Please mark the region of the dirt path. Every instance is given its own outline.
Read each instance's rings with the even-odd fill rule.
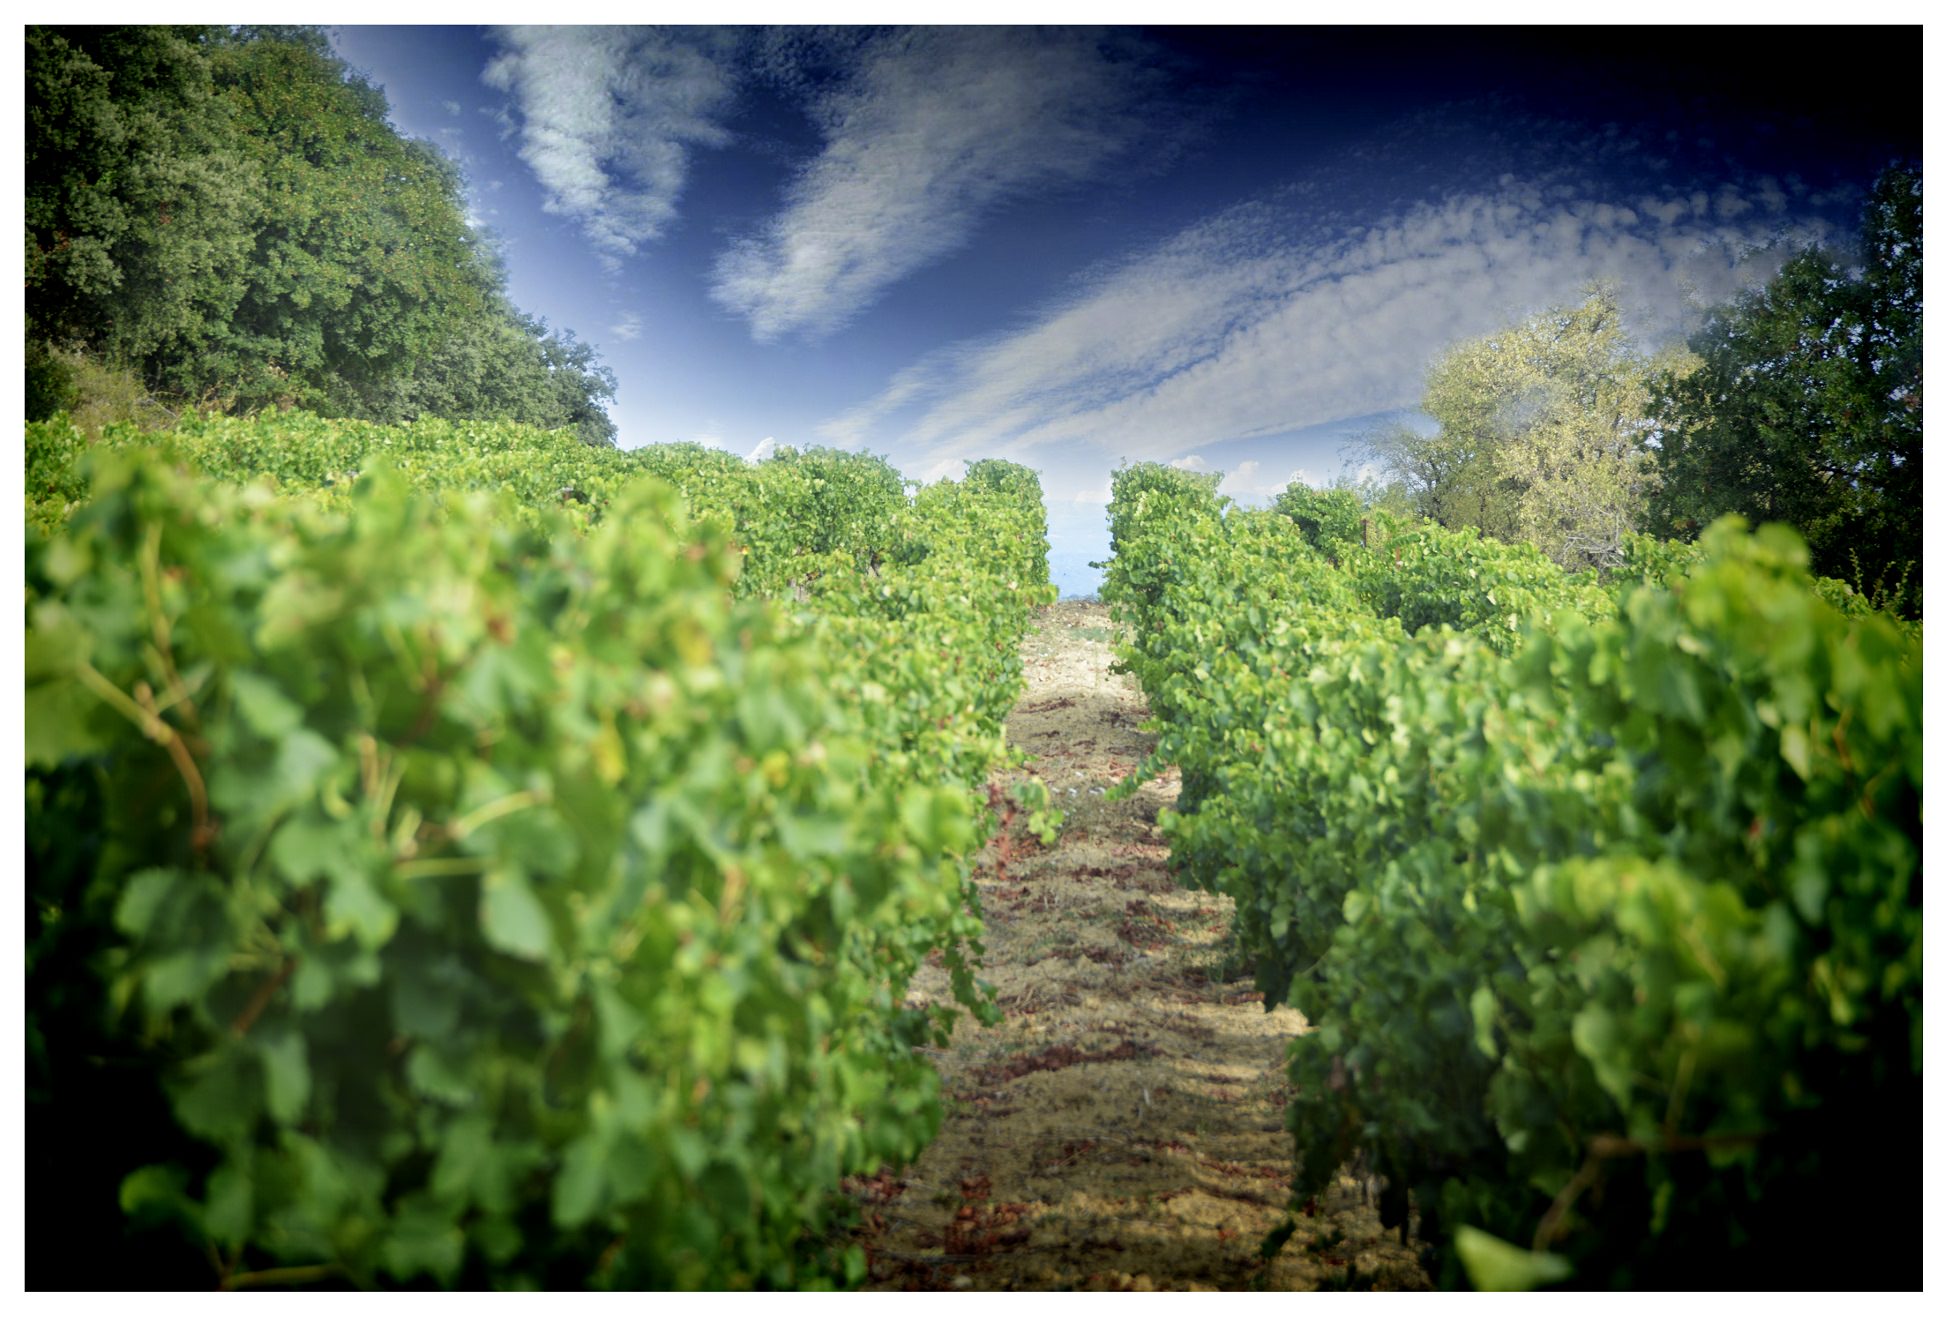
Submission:
[[[1291,1148],[1280,1114],[1288,1096],[1282,1056],[1302,1021],[1286,1007],[1265,1013],[1248,974],[1225,962],[1228,899],[1175,886],[1154,815],[1179,789],[1171,774],[1123,803],[1105,800],[1105,790],[1135,769],[1153,740],[1137,730],[1147,712],[1131,679],[1110,673],[1112,622],[1100,604],[1061,603],[1027,642],[1027,688],[1007,727],[1069,816],[1056,846],[1044,851],[1017,827],[1004,865],[991,849],[978,877],[988,930],[983,978],[994,984],[1007,1019],[992,1029],[962,1019],[951,1046],[935,1057],[948,1104],[940,1137],[903,1176],[885,1175],[859,1189],[873,1289],[1114,1289],[1422,1287],[1418,1265],[1381,1227],[1357,1182],[1344,1177],[1272,1264],[1259,1259],[1260,1240],[1284,1218]],[[920,992],[943,996],[943,973],[920,979]]]

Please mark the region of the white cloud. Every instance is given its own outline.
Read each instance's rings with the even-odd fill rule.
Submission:
[[[967,462],[958,458],[942,458],[923,469],[918,477],[922,483],[929,484],[944,480],[963,480]]]
[[[444,100],[441,105],[449,116],[458,117],[462,114],[462,107],[459,102],[452,100]]]
[[[824,130],[824,147],[793,182],[782,210],[758,234],[735,243],[716,265],[712,294],[719,304],[746,318],[758,342],[793,334],[816,337],[838,329],[898,280],[964,246],[986,213],[1029,189],[1092,178],[1135,143],[1148,80],[1137,63],[1110,57],[1100,36],[1047,29],[933,28],[897,32],[864,45],[845,79],[813,101],[811,111]]]
[[[1261,464],[1256,460],[1246,460],[1239,463],[1234,471],[1226,474],[1218,486],[1218,493],[1232,497],[1244,497],[1261,492],[1271,493],[1280,492],[1282,485],[1278,484],[1272,490],[1262,490],[1257,487]]]
[[[1278,480],[1269,475],[1258,460],[1244,460],[1231,472],[1227,473],[1218,487],[1218,493],[1243,502],[1263,502],[1274,498],[1292,484],[1313,484],[1301,467],[1293,470],[1285,478]]]
[[[751,463],[757,463],[763,461],[774,453],[777,447],[774,436],[763,438],[747,455],[745,459]]]
[[[1201,472],[1209,469],[1209,464],[1206,459],[1198,455],[1190,455],[1169,461],[1168,466],[1192,472]]]
[[[1107,505],[1111,500],[1111,492],[1109,488],[1101,487],[1100,488],[1084,489],[1074,494],[1071,500],[1074,504],[1083,505]]]
[[[1681,220],[1689,209],[1684,199],[1676,197],[1662,200],[1644,202],[1641,208],[1664,226],[1671,226]]]
[[[719,122],[734,98],[729,50],[733,37],[701,29],[660,30],[601,27],[509,27],[494,32],[502,51],[481,74],[485,84],[510,96],[516,105],[520,155],[544,189],[546,210],[575,218],[609,268],[661,234],[675,218],[693,146],[723,146],[730,138]]]
[[[1752,209],[1753,204],[1742,196],[1740,190],[1731,184],[1720,189],[1714,200],[1714,213],[1724,219],[1732,219]]]
[[[611,333],[623,341],[632,341],[640,337],[642,329],[642,321],[637,313],[630,311],[624,313],[618,322],[609,327]]]
[[[906,405],[922,398],[927,385],[913,372],[901,372],[878,396],[823,424],[818,432],[833,445],[849,449],[861,447],[881,421]]]
[[[898,373],[876,397],[826,424],[823,432],[869,441],[880,428],[921,451],[1002,456],[1073,443],[1116,456],[1159,459],[1227,440],[1263,437],[1416,405],[1427,365],[1452,342],[1509,324],[1542,307],[1570,301],[1594,278],[1618,282],[1635,337],[1649,345],[1675,335],[1693,305],[1716,302],[1771,272],[1786,250],[1744,261],[1740,253],[1774,236],[1771,220],[1751,214],[1745,227],[1719,213],[1753,210],[1729,192],[1724,207],[1707,194],[1602,196],[1583,178],[1543,183],[1508,176],[1492,191],[1454,194],[1357,227],[1327,226],[1281,202],[1238,205],[1085,280],[1015,333],[945,349]],[[1815,239],[1821,231],[1803,225],[1792,240]]]

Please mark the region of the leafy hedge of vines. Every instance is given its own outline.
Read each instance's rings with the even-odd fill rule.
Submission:
[[[1810,575],[1801,540],[1786,528],[1719,523],[1690,551],[1638,539],[1612,580],[1564,576],[1526,549],[1362,513],[1348,497],[1295,490],[1270,512],[1227,508],[1209,479],[1148,464],[1119,472],[1110,509],[1115,551],[1104,595],[1133,630],[1123,658],[1146,692],[1161,737],[1151,763],[1180,765],[1183,795],[1161,821],[1185,878],[1235,898],[1237,937],[1270,1001],[1294,1005],[1313,1026],[1290,1050],[1298,1206],[1360,1152],[1386,1181],[1385,1220],[1408,1232],[1410,1206],[1439,1276],[1486,1286],[1817,1287],[1915,1283],[1921,1255],[1918,1178],[1898,1174],[1921,1122],[1922,634]],[[1869,1270],[1831,1238],[1831,1211],[1869,1201]]]
[[[842,1178],[916,1156],[941,1119],[936,1076],[915,1049],[941,1040],[955,1010],[907,1001],[912,974],[930,956],[951,967],[959,1007],[996,1014],[975,975],[981,926],[968,868],[991,825],[982,798],[1022,676],[1017,648],[1033,607],[1049,601],[1038,479],[1003,462],[917,493],[870,455],[788,451],[756,467],[693,447],[618,453],[506,424],[388,426],[278,415],[194,422],[160,437],[115,430],[91,448],[61,419],[27,429],[28,1115],[37,1203],[29,1283],[73,1285],[105,1247],[145,1287],[295,1284],[696,1288],[834,1285],[859,1276],[862,1259],[842,1245]]]

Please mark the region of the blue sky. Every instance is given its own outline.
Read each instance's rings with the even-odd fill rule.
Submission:
[[[1649,348],[1681,336],[1703,306],[1767,276],[1791,249],[1844,238],[1872,177],[1891,160],[1921,158],[1921,42],[1916,29],[1710,29],[622,28],[344,27],[331,30],[339,54],[385,89],[401,130],[434,141],[463,167],[474,221],[496,236],[520,307],[597,344],[621,382],[613,410],[623,445],[697,439],[749,456],[777,444],[832,444],[881,452],[914,479],[955,475],[964,460],[1001,455],[1037,468],[1047,492],[1055,578],[1069,592],[1094,589],[1112,468],[1150,458],[1228,473],[1225,491],[1259,501],[1295,478],[1321,484],[1345,469],[1344,443],[1414,411],[1427,364],[1448,345],[1573,298],[1594,278],[1618,282],[1636,340]]]

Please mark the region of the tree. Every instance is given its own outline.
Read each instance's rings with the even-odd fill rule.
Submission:
[[[391,377],[389,394],[376,403],[387,420],[411,420],[425,415],[456,419],[504,419],[546,428],[571,428],[590,446],[614,446],[617,429],[600,403],[613,396],[618,382],[591,346],[577,341],[569,330],[557,332],[523,314],[500,297],[493,312],[457,326],[418,357],[410,374]]]
[[[329,415],[393,422],[427,414],[574,428],[587,443],[612,445],[615,429],[604,408],[616,385],[592,347],[521,314],[506,297],[504,273],[485,240],[468,225],[458,170],[430,145],[401,137],[390,125],[385,97],[338,60],[316,28],[28,28],[26,242],[28,367],[40,409],[64,397],[60,362],[75,351],[137,377],[152,394],[242,409],[294,404]]]
[[[1863,217],[1861,250],[1853,264],[1821,248],[1790,259],[1767,285],[1711,311],[1690,344],[1699,365],[1685,376],[1663,375],[1654,382],[1654,405],[1660,430],[1662,485],[1649,501],[1647,525],[1656,534],[1691,539],[1723,513],[1793,524],[1809,543],[1814,569],[1915,614],[1921,586],[1921,176],[1913,169],[1893,168],[1877,179]]]
[[[221,343],[245,290],[264,193],[260,169],[241,147],[230,106],[215,88],[202,47],[203,29],[149,28],[26,29],[25,270],[28,338],[132,366],[203,359]]]
[[[1623,535],[1636,526],[1652,476],[1646,364],[1635,353],[1624,332],[1616,292],[1597,284],[1579,305],[1549,309],[1503,331],[1460,343],[1433,363],[1421,409],[1440,423],[1432,435],[1399,427],[1366,441],[1366,450],[1407,490],[1420,512],[1449,527],[1470,526],[1506,541],[1530,541],[1568,570],[1612,564],[1621,554]]]
[[[384,95],[349,72],[321,43],[244,34],[211,42],[210,61],[214,83],[234,107],[238,137],[265,179],[265,205],[255,222],[255,257],[237,310],[226,368],[240,397],[253,401],[284,396],[328,414],[387,419],[379,405],[387,376],[410,374],[420,354],[492,309],[493,293],[466,221],[457,169],[429,145],[400,137],[389,125]]]
[[[1367,436],[1352,446],[1353,458],[1373,464],[1384,477],[1383,486],[1399,493],[1411,512],[1452,528],[1463,526],[1493,527],[1492,534],[1507,532],[1511,525],[1507,494],[1496,467],[1494,450],[1480,445],[1475,436],[1444,429],[1428,433],[1400,424]]]
[[[613,372],[602,364],[593,345],[578,341],[571,330],[552,331],[542,322],[515,313],[515,322],[525,330],[527,340],[536,347],[553,413],[547,420],[528,423],[575,429],[585,443],[598,446],[615,446],[617,430],[601,401],[612,399],[619,384]]]

